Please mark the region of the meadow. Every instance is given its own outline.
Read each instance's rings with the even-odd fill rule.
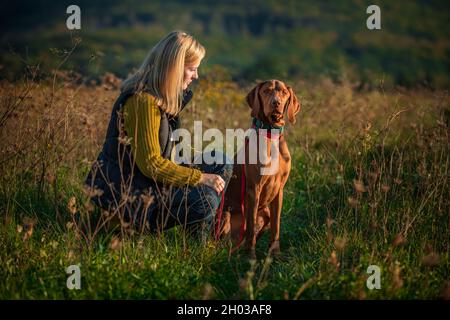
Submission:
[[[291,174],[285,190],[281,227],[281,256],[267,257],[268,233],[257,244],[257,260],[249,260],[244,252],[230,254],[228,242],[210,240],[206,244],[184,234],[178,227],[159,235],[118,233],[101,226],[102,212],[90,204],[83,189],[83,181],[102,145],[113,102],[118,96],[118,79],[107,74],[99,84],[79,83],[72,73],[59,72],[47,80],[36,77],[37,70],[30,69],[27,77],[15,83],[0,81],[0,218],[0,299],[438,299],[450,297],[449,266],[450,199],[449,180],[449,146],[450,104],[448,91],[423,88],[384,87],[382,82],[370,91],[345,78],[336,83],[325,77],[314,82],[300,81],[288,82],[301,100],[302,107],[295,125],[287,125],[286,135],[293,162]],[[210,76],[202,79],[194,86],[194,98],[183,115],[183,126],[192,130],[194,120],[202,120],[205,128],[249,128],[250,112],[244,97],[254,84],[242,85],[224,78]],[[66,268],[77,263],[81,269],[81,290],[68,290]],[[369,290],[366,285],[370,264],[381,268],[381,289]]]

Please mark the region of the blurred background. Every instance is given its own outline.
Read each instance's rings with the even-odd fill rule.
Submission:
[[[58,66],[77,41],[82,40],[60,67],[79,74],[85,79],[95,80],[109,72],[123,79],[142,62],[150,48],[164,35],[175,29],[184,30],[196,36],[207,49],[207,56],[200,71],[205,76],[240,82],[249,82],[266,78],[279,78],[286,80],[329,78],[336,82],[346,79],[357,82],[360,87],[371,87],[383,82],[385,86],[393,85],[444,88],[450,83],[449,2],[445,0],[381,1],[348,0],[343,1],[251,0],[194,0],[190,1],[168,0],[135,1],[131,0],[68,1],[23,0],[0,3],[2,15],[1,24],[0,77],[15,81],[27,66],[37,66],[50,70]],[[81,9],[81,30],[69,31],[66,26],[66,7],[76,3]],[[372,3],[381,7],[381,30],[367,30],[367,8]]]

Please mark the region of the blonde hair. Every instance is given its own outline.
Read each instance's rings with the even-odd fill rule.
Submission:
[[[150,92],[156,99],[162,110],[172,115],[177,114],[180,108],[183,97],[183,87],[184,67],[198,63],[205,55],[205,48],[196,40],[190,35],[181,31],[173,31],[158,42],[151,50],[138,70],[121,84],[121,91],[131,90],[137,93],[141,92],[145,90]]]

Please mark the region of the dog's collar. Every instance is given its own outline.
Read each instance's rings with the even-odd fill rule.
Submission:
[[[252,128],[256,130],[257,131],[259,131],[259,129],[263,129],[267,130],[267,134],[266,135],[268,139],[278,138],[282,135],[284,130],[284,126],[280,126],[280,127],[267,124],[258,119],[254,117],[252,119]]]

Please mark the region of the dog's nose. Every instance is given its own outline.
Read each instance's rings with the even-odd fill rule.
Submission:
[[[273,106],[276,107],[280,106],[281,104],[282,103],[278,100],[273,100],[272,103]]]

